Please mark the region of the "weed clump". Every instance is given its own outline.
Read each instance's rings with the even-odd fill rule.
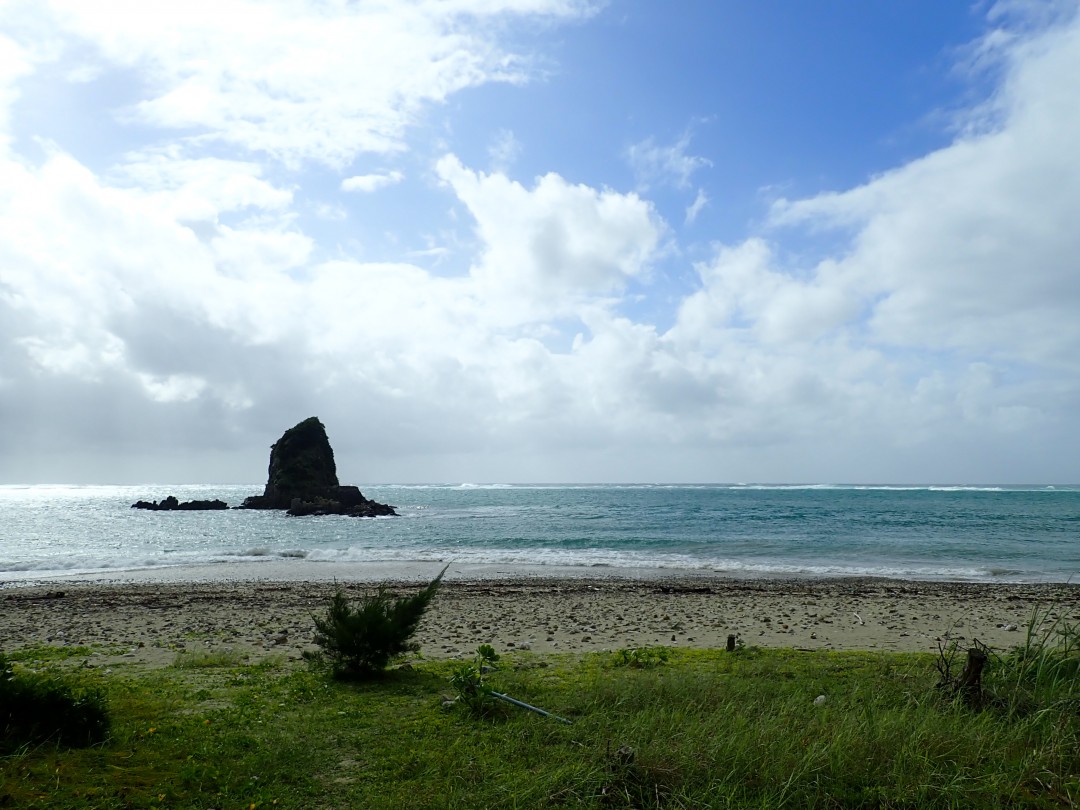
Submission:
[[[1053,619],[1050,608],[1036,608],[1032,612],[1024,642],[1001,656],[977,640],[968,653],[968,664],[959,676],[953,672],[959,652],[958,644],[940,645],[936,667],[941,677],[937,689],[959,697],[972,709],[994,708],[1014,718],[1036,715],[1077,712],[1080,708],[1080,627],[1059,617]]]
[[[666,664],[670,657],[670,650],[665,647],[641,647],[637,648],[623,648],[614,653],[613,665],[634,668],[650,668]]]
[[[458,667],[450,678],[450,682],[457,695],[456,699],[472,713],[482,715],[491,709],[493,705],[494,691],[486,681],[486,672],[498,669],[497,664],[499,656],[491,645],[485,644],[479,646],[473,661]]]
[[[397,597],[381,586],[375,594],[363,598],[355,608],[340,589],[331,599],[324,616],[313,616],[316,630],[314,640],[321,650],[304,653],[304,657],[314,666],[328,668],[334,678],[341,680],[362,680],[374,678],[383,672],[393,658],[417,649],[419,645],[409,641],[417,629],[424,613],[436,594],[446,568],[422,590],[413,596]]]
[[[990,686],[1000,702],[1004,703],[1012,714],[1021,715],[1058,710],[1075,713],[1080,711],[1080,625],[1067,621],[1060,616],[1054,619],[1050,608],[1035,608],[1030,618],[1024,642],[1003,656],[991,675]]]
[[[70,747],[89,746],[106,740],[109,728],[109,717],[103,697],[97,691],[77,689],[60,676],[46,673],[16,672],[4,656],[0,652],[0,754],[6,754],[26,746],[51,741]]]

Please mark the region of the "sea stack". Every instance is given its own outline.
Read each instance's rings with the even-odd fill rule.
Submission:
[[[334,454],[323,425],[317,417],[310,417],[286,431],[271,449],[267,483],[263,495],[249,497],[242,503],[242,508],[255,509],[286,509],[290,515],[297,516],[334,514],[367,517],[396,515],[394,508],[365,498],[357,487],[339,485]]]

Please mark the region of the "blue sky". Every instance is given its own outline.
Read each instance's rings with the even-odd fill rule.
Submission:
[[[268,445],[287,427],[314,413],[324,420],[349,481],[667,481],[1061,483],[1080,481],[1075,413],[1080,412],[1080,227],[1080,25],[1073,2],[862,3],[510,0],[121,2],[0,0],[0,482],[259,481]]]

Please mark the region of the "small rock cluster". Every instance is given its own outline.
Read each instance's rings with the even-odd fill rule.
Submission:
[[[222,510],[228,508],[228,503],[217,499],[211,500],[194,500],[181,502],[174,496],[170,495],[160,501],[150,501],[140,500],[133,504],[130,508],[158,511],[189,511]]]

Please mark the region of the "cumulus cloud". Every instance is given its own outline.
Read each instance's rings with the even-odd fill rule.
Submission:
[[[1013,37],[1002,52],[1004,78],[991,104],[998,110],[996,125],[965,127],[952,144],[849,190],[776,203],[767,236],[717,248],[712,258],[696,265],[700,286],[679,307],[677,319],[662,341],[698,379],[722,392],[726,418],[701,421],[712,432],[736,425],[739,434],[773,443],[781,433],[794,443],[835,430],[849,442],[896,452],[933,442],[935,458],[957,452],[982,454],[1000,475],[1008,476],[1007,462],[1028,441],[1048,454],[1080,392],[1061,375],[1075,375],[1080,339],[1080,286],[1073,262],[1080,245],[1072,214],[1080,203],[1080,115],[1064,98],[1075,93],[1080,67],[1080,27],[1073,21],[1029,38]],[[813,234],[829,231],[840,247],[811,266],[776,250],[790,231],[801,229]],[[976,450],[972,436],[981,436],[985,444]],[[971,112],[983,120],[985,106]]]
[[[0,426],[0,479],[146,480],[165,468],[170,478],[258,479],[268,443],[294,421],[317,412],[331,428],[345,474],[355,480],[477,479],[820,480],[856,468],[864,479],[986,477],[1026,479],[1068,466],[1035,462],[1080,450],[1066,425],[1080,406],[1076,367],[1080,351],[1080,283],[1074,265],[1080,238],[1070,217],[1080,204],[1080,107],[1073,103],[1080,69],[1080,28],[1073,17],[993,40],[1002,80],[948,146],[850,189],[776,203],[763,233],[696,252],[693,264],[668,248],[672,235],[644,190],[649,184],[686,188],[708,161],[691,155],[688,135],[666,148],[648,140],[628,152],[641,184],[635,192],[573,182],[554,170],[523,183],[508,174],[517,140],[497,137],[487,173],[449,151],[428,167],[439,205],[452,208],[447,233],[433,230],[413,261],[370,261],[319,236],[327,220],[304,221],[304,210],[340,217],[301,182],[296,166],[317,163],[332,200],[339,190],[371,191],[404,178],[393,170],[336,180],[359,152],[400,152],[420,110],[467,86],[528,78],[528,62],[501,44],[497,21],[521,13],[576,20],[594,8],[577,2],[420,2],[384,5],[219,2],[105,7],[57,0],[46,7],[54,48],[28,48],[25,30],[0,40],[0,133],[12,134],[22,81],[75,41],[93,44],[94,64],[80,51],[81,77],[128,71],[146,92],[124,103],[120,125],[155,134],[96,166],[63,143],[38,143],[33,154],[0,150]],[[828,255],[808,263],[797,248],[806,233],[828,235]],[[691,274],[692,289],[661,284],[663,271]],[[685,220],[693,223],[710,198],[700,187]],[[357,78],[381,59],[379,75],[367,84]]]
[[[500,173],[486,174],[468,169],[452,154],[438,161],[437,172],[473,216],[483,252],[470,273],[488,297],[500,300],[511,317],[548,318],[576,312],[583,296],[611,293],[621,288],[629,279],[643,277],[659,249],[665,227],[650,204],[633,193],[626,194],[569,183],[554,172],[538,178],[531,190]],[[531,315],[520,315],[522,307]]]
[[[1080,204],[1080,110],[1067,100],[1075,96],[1080,68],[1080,27],[1074,22],[1031,39],[1017,40],[1002,54],[1006,76],[992,102],[1000,111],[1000,122],[993,130],[967,133],[947,147],[848,191],[777,203],[772,218],[776,226],[855,229],[850,249],[831,272],[836,293],[857,286],[868,308],[868,333],[884,344],[937,351],[948,350],[1010,362],[1075,369],[1080,352],[1080,321],[1068,315],[1080,308],[1080,282],[1073,259],[1080,250],[1080,236],[1073,213]]]

